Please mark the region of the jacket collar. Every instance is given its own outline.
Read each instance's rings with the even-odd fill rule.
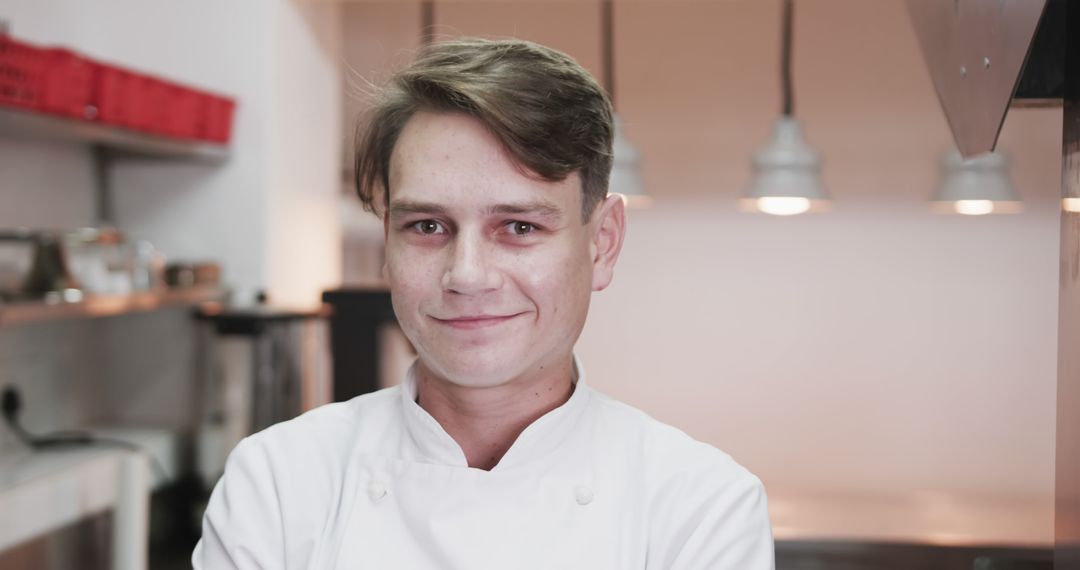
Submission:
[[[573,362],[573,377],[574,389],[567,402],[537,419],[524,430],[492,471],[503,471],[547,456],[554,451],[572,435],[591,397],[591,389],[586,385],[584,372],[579,359],[575,355]],[[415,448],[408,455],[417,457],[424,462],[456,467],[468,468],[467,460],[460,447],[435,419],[417,403],[417,381],[415,375],[416,362],[409,369],[401,386],[400,395],[408,441]]]

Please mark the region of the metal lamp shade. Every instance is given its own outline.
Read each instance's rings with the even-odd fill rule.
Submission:
[[[941,212],[956,213],[968,215],[981,215],[993,213],[1014,213],[1020,211],[1020,204],[1009,177],[1007,160],[1002,154],[994,152],[986,153],[970,159],[963,159],[959,153],[954,150],[946,155],[942,162],[942,177],[935,196],[935,209]]]
[[[621,194],[629,207],[646,207],[651,203],[651,199],[646,192],[641,173],[641,153],[625,136],[622,122],[619,116],[614,116],[613,166],[609,182],[609,192]]]
[[[746,209],[777,215],[793,215],[825,209],[828,201],[820,175],[820,156],[805,143],[798,121],[792,117],[784,116],[779,119],[774,128],[773,138],[754,158],[754,173],[749,192],[743,204]]]

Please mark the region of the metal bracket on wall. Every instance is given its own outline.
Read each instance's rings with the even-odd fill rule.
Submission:
[[[98,226],[110,226],[115,225],[115,217],[112,181],[112,169],[114,154],[109,148],[101,145],[92,145],[94,169],[95,216]]]

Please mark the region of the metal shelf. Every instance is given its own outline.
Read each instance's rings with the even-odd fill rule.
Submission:
[[[24,110],[0,107],[0,134],[32,140],[73,142],[94,145],[124,156],[151,158],[216,162],[224,161],[229,155],[228,147],[210,142],[178,139],[138,132],[118,127]]]
[[[127,295],[104,295],[88,296],[77,302],[60,302],[52,303],[40,301],[0,304],[0,326],[8,326],[64,319],[108,317],[155,310],[172,306],[194,305],[206,302],[221,301],[227,292],[218,287],[196,287],[194,288],[156,292],[138,293]]]

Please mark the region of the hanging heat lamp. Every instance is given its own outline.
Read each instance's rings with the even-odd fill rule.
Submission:
[[[1021,204],[1015,193],[1008,171],[1008,159],[999,152],[990,152],[968,159],[963,159],[957,149],[945,154],[942,160],[942,176],[936,192],[933,209],[942,213],[952,213],[966,215],[977,215],[1015,213],[1021,211]]]
[[[641,173],[641,154],[637,149],[626,137],[621,119],[615,114],[614,119],[613,166],[609,182],[609,191],[624,196],[629,207],[647,207],[651,202],[651,198],[646,192]],[[614,70],[614,11],[613,0],[602,0],[602,47],[604,86],[614,109],[616,104]]]
[[[430,46],[433,41],[435,20],[435,13],[434,0],[422,0],[420,8],[421,24],[421,42],[422,46],[426,47]]]
[[[774,126],[772,138],[753,158],[754,172],[747,198],[743,200],[744,209],[776,215],[796,215],[811,211],[821,211],[827,208],[828,200],[820,176],[821,157],[805,142],[800,125],[794,116],[794,102],[791,67],[793,24],[793,0],[782,0],[782,34],[781,57],[782,113]]]

